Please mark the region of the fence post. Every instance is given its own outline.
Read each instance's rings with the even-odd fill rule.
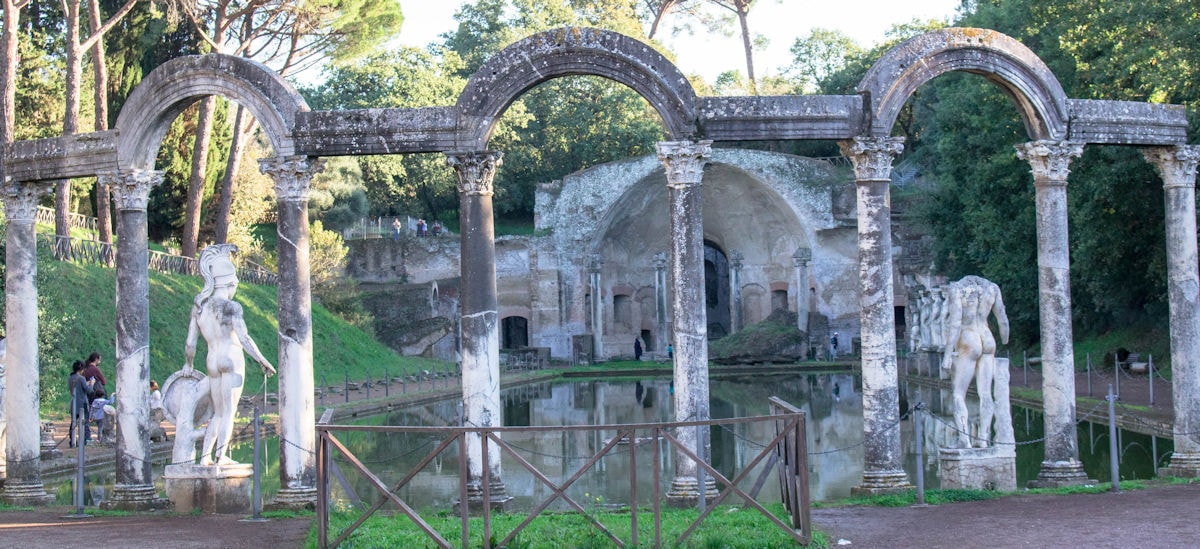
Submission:
[[[1120,375],[1121,373],[1119,360],[1114,353],[1114,369],[1115,391],[1116,396],[1119,398],[1120,392]]]
[[[1117,438],[1117,430],[1115,416],[1115,403],[1116,397],[1113,392],[1113,388],[1110,384],[1106,399],[1108,403],[1109,434],[1110,440],[1110,459],[1111,491],[1115,493],[1120,492],[1119,481],[1119,454]]]
[[[328,388],[326,376],[323,372],[321,375],[321,382],[322,386],[320,394],[320,404],[323,408],[325,405],[325,394]]]
[[[345,402],[349,402],[350,399],[349,394],[349,379],[348,370],[344,370],[344,394]]]
[[[369,371],[369,367],[365,367],[365,380],[364,385],[366,393],[366,399],[370,401],[371,395],[371,380]]]
[[[1092,386],[1091,369],[1090,352],[1086,354],[1087,388],[1088,386],[1088,396],[1092,396],[1093,393]]]
[[[390,384],[391,382],[387,366],[383,366],[383,380],[385,391],[385,398],[390,396]]]
[[[1024,384],[1027,388],[1029,386],[1028,377],[1028,366],[1029,362],[1028,360],[1027,351],[1023,351],[1023,360]]]

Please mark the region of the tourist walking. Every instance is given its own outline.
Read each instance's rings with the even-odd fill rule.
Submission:
[[[393,240],[398,241],[400,238],[401,233],[402,225],[398,217],[393,219],[392,227],[393,231]]]
[[[101,355],[97,352],[92,352],[89,356],[81,373],[83,377],[89,384],[91,388],[88,397],[89,403],[98,398],[103,398],[107,396],[107,382],[99,366],[102,360]]]
[[[643,353],[643,348],[641,344],[640,338],[635,338],[634,345],[634,350],[635,360],[640,361]]]
[[[89,406],[88,385],[82,374],[84,363],[76,359],[72,366],[72,371],[68,379],[68,393],[70,397],[69,411],[71,419],[69,424],[68,437],[69,447],[74,447],[76,443],[76,432],[85,444],[91,440],[89,423],[90,419]]]

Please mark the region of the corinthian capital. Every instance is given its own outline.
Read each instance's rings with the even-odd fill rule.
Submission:
[[[485,196],[493,195],[493,181],[497,168],[502,165],[503,152],[499,151],[478,151],[476,152],[467,152],[447,153],[447,164],[454,169],[458,178],[458,193],[463,194]]]
[[[1157,147],[1144,149],[1143,154],[1146,160],[1154,165],[1159,172],[1163,180],[1165,188],[1190,187],[1194,189],[1198,163],[1200,163],[1200,146],[1194,145],[1184,145],[1172,147]]]
[[[23,223],[35,223],[36,217],[38,200],[50,191],[52,184],[44,182],[25,182],[7,181],[0,186],[0,190],[5,208],[5,216],[10,222]]]
[[[115,207],[122,211],[145,211],[148,206],[149,195],[152,189],[163,182],[163,175],[161,171],[134,169],[136,170],[124,170],[112,173],[98,175],[98,180],[102,187],[112,193]]]
[[[260,172],[269,176],[273,179],[278,201],[303,201],[308,199],[312,177],[324,169],[325,160],[307,156],[288,156],[259,159]]]
[[[1035,180],[1035,184],[1066,184],[1069,171],[1068,167],[1071,159],[1078,157],[1082,154],[1083,144],[1069,141],[1037,140],[1015,146],[1018,158],[1030,163]]]
[[[853,165],[856,181],[877,181],[890,180],[893,159],[903,151],[904,137],[856,137],[851,140],[838,142],[842,155],[850,159]]]
[[[687,141],[661,142],[657,143],[657,157],[665,165],[668,187],[681,188],[701,184],[704,166],[710,157],[712,141],[706,140],[697,142]]]

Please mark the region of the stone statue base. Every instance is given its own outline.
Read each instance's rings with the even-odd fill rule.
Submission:
[[[230,514],[244,514],[252,512],[252,467],[248,464],[220,465],[207,466],[184,464],[166,466],[164,474],[166,494],[177,512],[187,513],[199,508],[204,513]]]
[[[878,470],[876,471],[864,471],[862,481],[860,485],[852,487],[850,492],[852,496],[870,496],[903,492],[915,488],[908,480],[907,472],[900,470]]]
[[[1015,465],[1015,450],[1013,446],[1004,445],[996,447],[963,449],[939,449],[939,477],[942,489],[973,489],[1007,491],[1015,491],[1017,487]]]
[[[0,501],[13,506],[41,506],[53,503],[54,496],[46,492],[43,484],[40,480],[32,482],[21,482],[15,479],[6,479],[3,485],[3,491],[0,491]]]
[[[1163,477],[1192,478],[1196,478],[1200,477],[1200,454],[1180,452],[1177,452],[1172,455],[1171,460],[1167,466],[1158,469],[1158,476]]]

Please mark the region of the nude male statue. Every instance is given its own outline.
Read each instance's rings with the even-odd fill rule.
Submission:
[[[996,317],[1001,343],[1008,344],[1009,326],[999,286],[985,279],[971,274],[947,286],[948,315],[944,334],[946,343],[942,363],[942,369],[950,369],[954,399],[954,414],[960,448],[972,448],[965,395],[974,376],[980,399],[979,428],[976,447],[987,447],[991,438],[991,429],[996,403],[993,397],[993,384],[995,373],[996,340],[986,323],[989,312]]]
[[[233,244],[213,244],[201,251],[198,261],[199,270],[204,279],[204,289],[195,297],[186,342],[186,359],[183,372],[192,371],[198,335],[203,335],[208,347],[206,360],[208,389],[214,415],[205,428],[200,465],[222,465],[234,463],[228,455],[237,405],[243,390],[245,375],[244,351],[261,365],[265,376],[270,377],[276,370],[261,353],[247,332],[241,305],[232,300],[238,284],[236,269],[229,256],[238,250]]]

